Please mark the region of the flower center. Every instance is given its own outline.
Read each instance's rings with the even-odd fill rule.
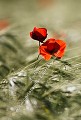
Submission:
[[[47,52],[49,52],[51,54],[55,53],[60,49],[60,45],[56,42],[52,43],[49,43],[47,46]]]

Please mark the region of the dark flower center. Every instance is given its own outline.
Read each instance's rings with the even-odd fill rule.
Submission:
[[[60,45],[56,42],[52,43],[49,43],[47,46],[47,50],[46,51],[51,54],[55,53],[60,49]]]

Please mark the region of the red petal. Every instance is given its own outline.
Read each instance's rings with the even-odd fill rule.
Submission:
[[[42,36],[47,37],[47,30],[44,28],[38,28],[36,31],[42,35]]]
[[[45,60],[48,60],[53,56],[51,55],[50,54],[46,52],[46,46],[42,46],[42,44],[39,48],[39,54],[42,55]]]
[[[33,32],[37,32],[36,31],[40,33],[44,36],[48,35],[47,34],[47,29],[45,28],[40,28],[34,27]]]
[[[61,58],[64,54],[66,46],[66,43],[64,41],[60,40],[56,40],[56,42],[60,45],[60,49],[55,53],[54,52],[54,56],[59,57],[57,58]]]
[[[54,43],[55,41],[55,39],[53,38],[51,38],[46,41],[46,42],[50,43]]]
[[[66,47],[66,43],[62,40],[56,40],[57,43],[61,46],[65,45]]]
[[[50,43],[47,45],[47,49],[50,53],[51,54],[55,53],[60,49],[60,45],[56,42],[52,43]]]
[[[34,26],[33,32],[37,30],[39,28],[35,27]]]
[[[32,39],[32,32],[30,32],[30,36]]]

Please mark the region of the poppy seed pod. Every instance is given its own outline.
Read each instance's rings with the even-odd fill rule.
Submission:
[[[52,56],[56,56],[55,57],[60,59],[64,54],[65,49],[66,47],[66,43],[62,40],[56,40],[53,38],[51,38],[49,39],[39,47],[39,54],[42,55],[45,60],[49,60]]]
[[[33,39],[43,43],[44,39],[45,40],[47,36],[47,29],[45,28],[40,28],[34,27],[33,31],[31,32],[30,33],[30,37]]]

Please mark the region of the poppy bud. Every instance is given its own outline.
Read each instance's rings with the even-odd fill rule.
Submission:
[[[44,39],[45,40],[47,36],[47,29],[45,28],[40,28],[34,27],[33,31],[31,32],[30,33],[30,37],[33,39],[43,43]]]

